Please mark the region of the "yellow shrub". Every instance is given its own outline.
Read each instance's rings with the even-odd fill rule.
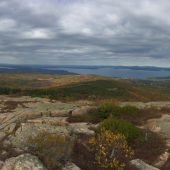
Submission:
[[[134,154],[133,150],[129,147],[127,142],[125,136],[121,134],[114,133],[108,130],[103,130],[98,134],[97,133],[96,137],[92,137],[88,142],[92,148],[95,153],[95,155],[96,163],[100,166],[104,168],[114,168],[118,170],[122,170],[125,168],[126,164],[133,155]]]

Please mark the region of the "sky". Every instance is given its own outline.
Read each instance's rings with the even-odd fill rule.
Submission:
[[[124,65],[129,66],[133,65],[144,66],[151,66],[170,67],[170,0],[0,0],[0,63],[15,64],[40,64],[63,65]]]

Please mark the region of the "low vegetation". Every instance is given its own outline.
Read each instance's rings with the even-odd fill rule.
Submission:
[[[86,114],[74,116],[70,116],[68,120],[70,122],[87,122],[96,123],[100,122],[105,119],[109,117],[110,116],[117,118],[125,119],[125,120],[132,117],[137,117],[139,112],[141,111],[137,107],[131,106],[124,106],[122,107],[118,105],[115,105],[111,103],[105,103],[101,105],[95,110],[92,111],[94,112],[90,112]]]
[[[124,106],[122,107],[118,105],[114,105],[110,103],[106,103],[104,104],[103,104],[100,106],[99,107],[97,110],[97,115],[102,118],[104,119],[109,117],[111,114],[113,117],[117,117],[119,118],[123,117],[127,117],[135,115],[139,112],[139,109],[137,107],[131,106]]]
[[[57,78],[53,76],[52,78],[44,79],[38,78],[40,79],[26,80],[22,79],[22,80],[17,79],[11,80],[0,80],[0,94],[21,95],[28,95],[36,97],[46,97],[52,99],[72,101],[73,100],[77,100],[86,99],[96,101],[102,100],[113,99],[117,101],[150,101],[165,100],[169,100],[170,98],[168,94],[170,92],[169,85],[169,81],[165,81],[161,83],[154,81],[141,81],[118,79],[106,79],[98,77],[92,76],[85,77],[81,76],[65,76]],[[59,83],[64,82],[66,83]]]
[[[70,116],[68,119],[69,122],[81,122],[98,123],[106,119],[110,116],[120,119],[122,119],[132,123],[137,126],[144,124],[147,120],[154,118],[158,118],[162,116],[163,114],[167,114],[170,112],[170,108],[165,106],[160,108],[152,108],[154,107],[140,109],[134,106],[126,105],[128,106],[121,106],[110,103],[103,103],[105,104],[101,104],[96,110],[97,111],[90,112],[86,114],[78,115],[74,116]]]
[[[69,136],[68,136],[61,134],[55,134],[44,131],[42,131],[36,136],[37,137],[33,136],[28,139],[28,147],[29,149],[32,153],[37,155],[45,164],[50,170],[54,170],[60,166],[60,162],[68,159],[70,155],[73,142],[72,141],[73,139]]]
[[[104,103],[98,107],[95,112],[92,112],[87,114],[70,117],[68,120],[72,122],[78,122],[80,121],[85,122],[100,123],[96,131],[96,137],[91,139],[90,143],[94,143],[94,148],[92,149],[94,153],[86,151],[86,148],[82,149],[84,145],[78,144],[75,151],[76,153],[74,160],[80,167],[84,168],[89,167],[86,169],[92,170],[97,167],[100,170],[108,170],[121,168],[120,164],[122,163],[122,166],[124,161],[117,161],[120,163],[118,166],[118,163],[114,164],[115,162],[111,165],[110,160],[103,152],[100,152],[100,147],[97,147],[97,142],[100,143],[97,139],[98,136],[101,141],[102,136],[99,136],[103,133],[111,133],[115,135],[120,135],[124,136],[128,146],[130,146],[134,151],[134,158],[139,158],[152,165],[159,155],[160,155],[165,151],[166,145],[165,140],[159,135],[149,131],[150,130],[144,130],[140,129],[135,125],[140,125],[147,120],[152,118],[155,116],[161,116],[160,112],[165,113],[169,112],[168,108],[157,109],[153,108],[143,109],[139,109],[133,106],[120,106],[110,103]],[[109,154],[113,148],[111,146],[104,150]],[[126,166],[125,169],[129,170],[134,169],[127,164],[127,168]],[[92,165],[94,164],[90,161],[98,163],[96,165]],[[86,164],[81,163],[86,160]],[[105,163],[102,166],[101,162]],[[102,139],[106,144],[107,142]],[[107,161],[103,160],[106,158]],[[99,157],[96,155],[100,155]],[[93,157],[95,158],[93,161]],[[89,147],[89,142],[88,145]],[[105,145],[108,146],[110,145]]]

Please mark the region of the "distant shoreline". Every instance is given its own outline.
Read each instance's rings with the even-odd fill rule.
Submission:
[[[161,67],[143,66],[92,66],[72,65],[16,65],[4,64],[0,64],[0,73],[6,73],[4,72],[10,73],[14,72],[17,73],[39,73],[48,74],[69,75],[93,75],[104,76],[115,77],[133,79],[155,80],[170,80],[170,68]]]

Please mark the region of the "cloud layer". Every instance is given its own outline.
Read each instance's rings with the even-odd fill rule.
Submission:
[[[78,64],[85,65],[149,65],[170,67],[170,0],[129,0],[127,1],[121,0],[50,0],[0,0],[0,63],[23,64],[69,64],[74,65]]]

